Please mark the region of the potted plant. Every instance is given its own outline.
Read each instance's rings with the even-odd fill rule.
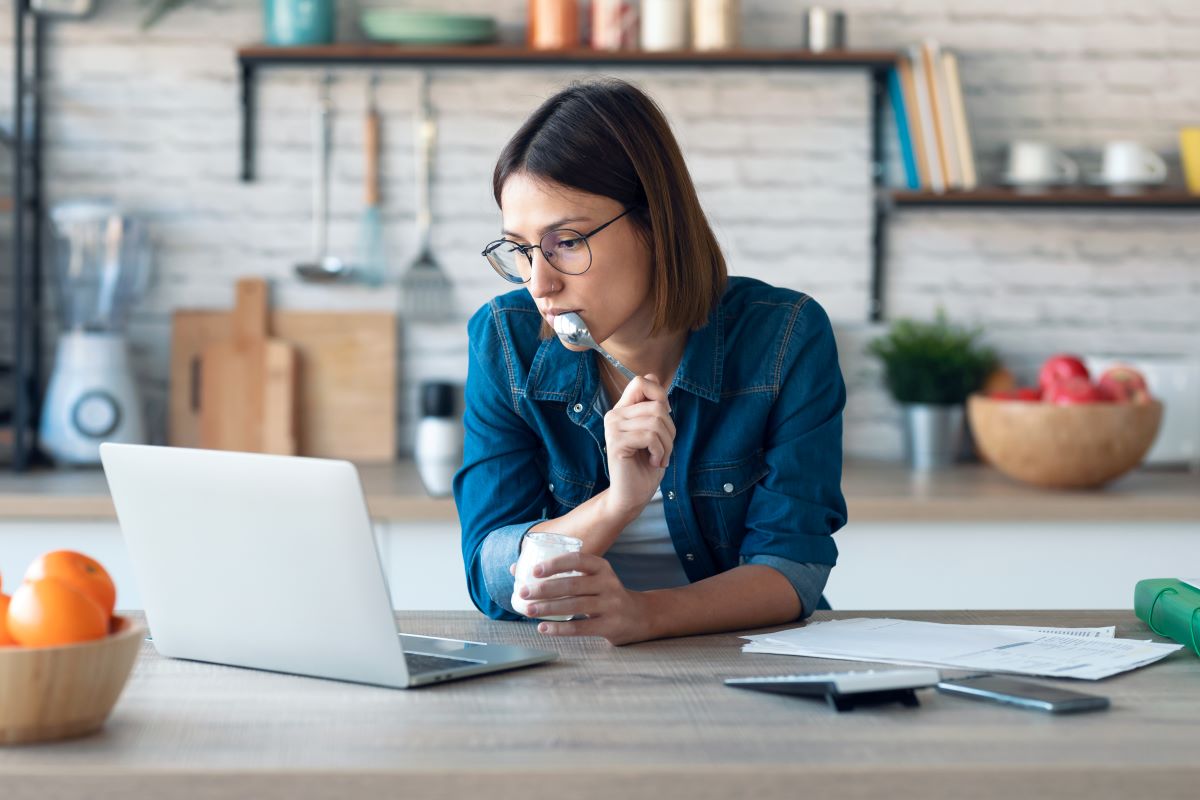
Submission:
[[[978,329],[967,329],[951,324],[940,309],[934,321],[927,322],[905,319],[895,322],[887,334],[868,343],[868,352],[880,358],[883,364],[885,384],[904,411],[904,436],[906,457],[914,469],[929,469],[953,464],[962,443],[963,409],[966,398],[981,387],[998,363],[995,352],[977,342],[982,332]]]

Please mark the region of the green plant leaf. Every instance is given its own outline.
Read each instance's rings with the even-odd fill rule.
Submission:
[[[886,335],[868,342],[867,352],[880,358],[883,363],[885,384],[898,402],[946,405],[962,404],[967,396],[981,387],[989,374],[999,363],[994,351],[979,344],[980,329],[965,329],[949,322],[943,310],[939,310],[934,321],[924,322],[908,319],[896,320]]]
[[[143,19],[141,26],[142,30],[147,30],[156,24],[161,18],[187,4],[191,0],[142,0],[142,5],[146,6],[150,6],[150,10]]]

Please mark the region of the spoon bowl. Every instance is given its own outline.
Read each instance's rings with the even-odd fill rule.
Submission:
[[[600,354],[630,381],[636,375],[605,350],[595,341],[583,319],[576,312],[568,312],[556,316],[554,320],[554,329],[561,342],[565,345],[582,346],[594,350]]]

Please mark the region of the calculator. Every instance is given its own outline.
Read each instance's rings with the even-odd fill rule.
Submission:
[[[839,711],[851,710],[857,706],[896,702],[909,706],[920,705],[914,690],[935,686],[940,680],[939,670],[931,668],[898,669],[813,673],[776,676],[729,678],[724,681],[726,686],[770,693],[805,696],[825,699],[829,705]]]

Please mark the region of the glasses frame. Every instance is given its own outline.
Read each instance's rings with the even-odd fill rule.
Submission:
[[[589,240],[594,236],[634,210],[635,207],[631,206],[613,218],[587,233],[569,228],[557,228],[544,233],[537,244],[524,245],[506,238],[495,240],[489,243],[481,253],[496,272],[507,282],[522,285],[527,284],[532,278],[533,257],[530,253],[534,250],[542,250],[543,257],[550,266],[564,275],[581,275],[589,271],[592,264],[592,253]],[[587,267],[578,272],[565,272],[554,264],[550,257],[546,256],[542,243],[550,236],[562,232],[567,232],[582,240],[587,248],[589,261]],[[510,244],[524,256],[530,265],[530,277],[523,280],[509,274],[492,260],[491,253],[503,244]]]

